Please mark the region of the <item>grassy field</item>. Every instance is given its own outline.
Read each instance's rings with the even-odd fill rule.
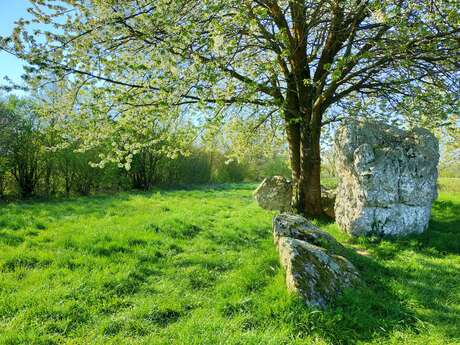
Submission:
[[[429,230],[425,234],[396,241],[351,239],[333,224],[325,221],[319,223],[349,248],[349,258],[360,270],[367,287],[346,291],[333,307],[325,311],[311,310],[286,292],[283,275],[271,237],[271,213],[258,208],[250,196],[255,185],[239,185],[146,193],[132,193],[46,202],[15,203],[0,206],[0,344],[456,344],[460,344],[460,186],[456,179],[441,182],[441,193],[434,206]]]

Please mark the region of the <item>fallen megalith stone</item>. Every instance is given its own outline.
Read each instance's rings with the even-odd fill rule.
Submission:
[[[302,216],[283,213],[273,219],[273,230],[274,240],[278,250],[281,264],[285,271],[287,289],[292,292],[298,293],[309,307],[324,308],[335,300],[335,299],[344,289],[360,283],[359,275],[356,269],[349,261],[339,254],[344,252],[344,247],[330,235],[312,224]]]
[[[325,214],[331,218],[335,219],[335,210],[336,190],[334,189],[329,189],[323,186],[320,187],[322,187],[321,192],[321,201],[324,214]]]
[[[292,182],[289,180],[281,176],[272,176],[264,179],[254,192],[253,194],[259,206],[268,210],[276,210],[282,212],[292,211],[291,203],[292,199]],[[325,214],[334,219],[334,207],[336,194],[335,190],[326,188],[321,185],[321,200],[323,209]]]
[[[274,176],[265,178],[255,191],[254,196],[259,206],[265,209],[269,210],[288,211],[291,209],[292,191],[292,182],[281,176]]]
[[[340,243],[336,241],[334,237],[319,228],[300,215],[287,213],[283,213],[273,218],[273,236],[275,245],[277,245],[281,237],[288,237],[307,242],[314,245],[324,248],[335,254],[343,254],[345,248]]]
[[[432,203],[437,198],[437,166],[439,158],[439,148],[437,139],[426,129],[418,128],[406,131],[375,121],[347,120],[337,130],[334,142],[337,175],[339,179],[335,204],[335,214],[338,225],[352,235],[382,235],[401,236],[413,233],[421,233],[427,229],[431,211]]]

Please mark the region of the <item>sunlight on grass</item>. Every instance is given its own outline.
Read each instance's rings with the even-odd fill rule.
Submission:
[[[398,240],[351,239],[333,224],[325,220],[318,223],[347,246],[349,257],[362,273],[367,287],[347,291],[329,311],[314,311],[304,306],[301,301],[287,294],[271,234],[272,213],[260,209],[252,200],[253,185],[231,185],[218,188],[132,193],[48,202],[19,203],[0,206],[0,344],[308,344],[346,344],[350,343],[395,344],[443,344],[459,342],[460,287],[460,193],[442,191],[434,206],[430,228],[425,234]]]

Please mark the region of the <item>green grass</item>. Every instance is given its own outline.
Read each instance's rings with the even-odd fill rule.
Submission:
[[[283,274],[271,236],[272,213],[260,209],[252,200],[251,193],[255,185],[235,185],[218,188],[132,193],[47,202],[16,203],[0,206],[0,344],[380,344],[460,344],[460,193],[442,191],[434,207],[429,230],[423,235],[399,240],[351,239],[334,225],[325,221],[319,223],[349,248],[349,256],[361,272],[367,287],[346,291],[330,309],[323,311],[311,310],[286,292]]]

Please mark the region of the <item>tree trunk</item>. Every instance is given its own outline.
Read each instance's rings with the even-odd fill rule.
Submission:
[[[300,126],[297,124],[288,124],[286,131],[289,149],[290,167],[291,167],[293,192],[292,199],[292,204],[293,208],[299,212],[303,209],[303,198],[301,194],[301,190],[299,188],[299,184],[301,177],[300,145]]]
[[[317,103],[312,88],[305,85],[304,81],[310,78],[305,65],[305,60],[301,53],[299,56],[294,56],[294,62],[295,69],[294,74],[287,78],[287,90],[284,108],[284,116],[286,123],[286,131],[289,148],[293,190],[292,206],[299,213],[311,217],[319,217],[323,212],[321,202],[320,167],[320,145],[321,123],[322,114],[321,109]]]
[[[5,188],[5,176],[0,170],[0,199],[2,199],[4,198]]]
[[[301,147],[300,151],[301,159],[301,177],[299,183],[299,189],[303,198],[303,206],[302,213],[311,217],[319,217],[323,212],[321,202],[321,195],[320,172],[321,167],[320,154],[320,127],[303,124],[301,130]]]
[[[320,133],[321,129],[320,125],[313,125],[302,123],[300,124],[288,124],[286,130],[289,147],[293,192],[292,207],[299,213],[311,217],[319,217],[323,212],[321,202],[321,195],[320,172],[321,167],[320,154]]]
[[[70,194],[71,187],[70,178],[66,173],[65,178],[65,193],[67,198],[69,198]]]

